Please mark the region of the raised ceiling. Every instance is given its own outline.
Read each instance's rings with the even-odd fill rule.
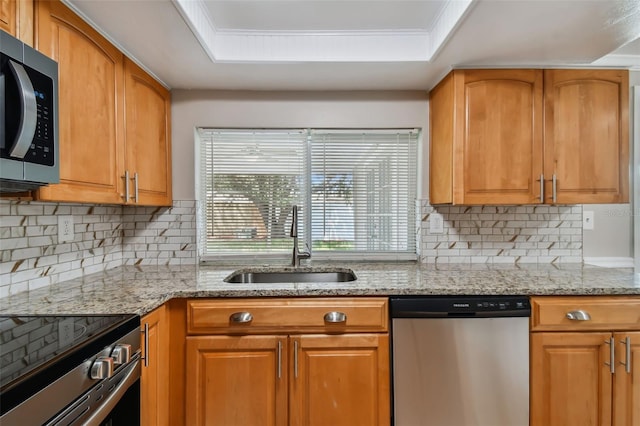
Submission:
[[[429,90],[449,69],[457,67],[498,67],[621,66],[640,69],[640,2],[636,0],[320,0],[253,0],[212,1],[208,0],[65,0],[68,4],[170,88],[191,89],[274,90]]]

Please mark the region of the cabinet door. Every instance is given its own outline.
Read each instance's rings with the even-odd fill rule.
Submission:
[[[60,160],[60,184],[47,186],[37,191],[36,198],[44,200],[107,203],[122,203],[121,192],[123,182],[119,172],[124,158],[122,149],[123,131],[122,125],[123,55],[112,45],[69,9],[58,1],[39,1],[37,5],[38,30],[37,49],[59,62],[59,138]]]
[[[617,363],[615,377],[614,406],[613,422],[614,426],[635,426],[640,425],[640,332],[633,332],[631,333],[616,333],[614,336],[616,343],[616,357]]]
[[[129,183],[131,190],[129,202],[135,201],[135,176],[137,173],[137,182],[138,192],[137,204],[150,205],[172,205],[170,123],[170,92],[130,60],[125,59],[125,138],[126,150],[125,154],[126,164],[125,169],[129,171],[131,180]]]
[[[629,89],[628,70],[545,70],[544,78],[545,122],[545,178],[550,179],[554,174],[557,180],[556,189],[557,203],[616,203],[627,202],[629,198],[629,129],[628,114],[629,102],[628,95]],[[547,202],[552,202],[552,188],[548,182]]]
[[[606,365],[610,360],[610,347],[608,343],[612,333],[591,332],[587,333],[544,333],[532,333],[531,342],[531,426],[575,426],[590,425],[607,426],[611,425],[612,407],[612,376],[610,367]]]
[[[528,204],[540,202],[540,186],[538,182],[542,169],[542,72],[538,70],[464,70],[464,90],[458,90],[456,104],[464,106],[464,111],[456,111],[456,133],[463,141],[462,147],[464,167],[458,167],[453,182],[463,182],[464,188],[463,199],[465,204]]]
[[[235,426],[258,425],[287,425],[287,336],[259,336],[222,336],[188,337],[186,348],[186,425],[216,425]]]
[[[17,37],[17,0],[0,0],[0,29],[16,37]]]
[[[141,319],[142,330],[148,333],[142,344],[142,355],[146,361],[142,368],[141,379],[141,425],[157,426],[168,425],[169,387],[169,325],[167,321],[165,306],[161,306]],[[148,346],[144,345],[146,340]]]
[[[290,416],[292,425],[318,426],[333,425],[355,426],[390,425],[389,362],[388,334],[346,334],[344,335],[303,335],[291,337],[290,348],[293,365],[291,369],[290,388]]]

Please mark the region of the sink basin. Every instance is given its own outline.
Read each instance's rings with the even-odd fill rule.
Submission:
[[[345,270],[325,271],[236,271],[223,280],[229,283],[283,283],[302,282],[306,283],[323,282],[329,282],[333,283],[340,282],[347,282],[356,280],[357,278],[352,270],[344,269]]]

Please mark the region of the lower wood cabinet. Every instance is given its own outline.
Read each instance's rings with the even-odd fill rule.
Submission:
[[[532,299],[531,372],[531,426],[568,426],[577,425],[622,426],[640,426],[640,298],[592,297],[551,297]]]
[[[294,361],[290,369],[289,392],[290,425],[363,425],[388,425],[390,420],[389,411],[390,398],[389,387],[389,354],[388,335],[374,334],[349,334],[347,335],[302,335],[289,337],[293,344],[290,354]]]
[[[321,426],[386,425],[390,424],[390,389],[388,320],[386,299],[377,298],[351,299],[317,299],[318,304],[328,308],[325,313],[349,311],[357,318],[358,302],[362,303],[362,308],[371,311],[376,305],[378,314],[369,317],[369,329],[376,331],[367,333],[367,325],[358,320],[357,333],[349,328],[349,315],[339,324],[324,321],[321,315],[319,321],[304,320],[310,332],[304,333],[294,319],[304,317],[305,309],[314,304],[312,299],[274,299],[246,301],[246,310],[237,310],[240,300],[219,301],[197,300],[188,302],[187,313],[188,331],[205,330],[210,334],[216,332],[214,324],[219,324],[221,310],[233,306],[220,330],[227,333],[237,313],[250,314],[242,329],[236,329],[236,335],[191,335],[186,338],[186,425],[316,425]],[[252,322],[258,326],[261,334],[252,334]],[[281,326],[266,326],[279,317]],[[208,328],[203,318],[208,316],[214,321]]]
[[[141,376],[141,426],[156,426],[169,425],[169,404],[169,325],[167,319],[165,304],[141,318],[142,332],[142,348],[143,364]]]

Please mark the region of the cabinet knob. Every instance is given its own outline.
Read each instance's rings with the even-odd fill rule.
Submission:
[[[247,312],[236,312],[230,315],[230,321],[234,323],[248,323],[252,321],[253,319],[251,313]]]
[[[334,311],[330,312],[329,312],[324,315],[324,321],[330,323],[342,323],[346,322],[347,318],[346,314],[342,312]]]
[[[591,318],[588,312],[581,310],[577,310],[575,311],[571,311],[566,314],[566,318],[570,320],[579,321],[586,321],[591,320]]]

